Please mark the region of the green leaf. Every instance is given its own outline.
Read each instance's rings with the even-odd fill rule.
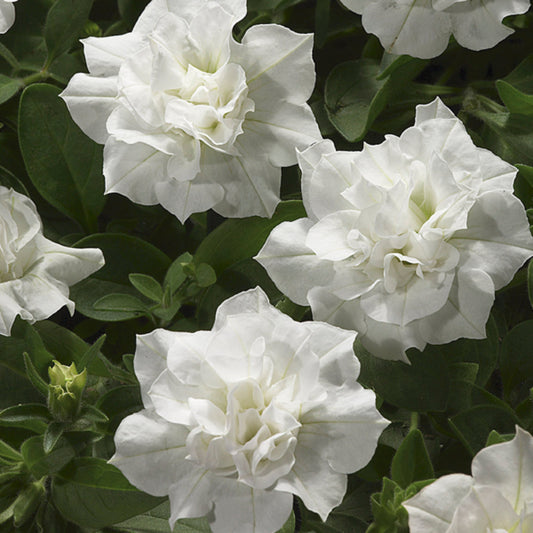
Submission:
[[[45,499],[46,491],[42,481],[36,481],[26,486],[24,490],[18,495],[14,503],[13,512],[13,516],[14,526],[17,528],[27,522],[33,515],[42,501]]]
[[[44,343],[45,347],[54,354],[54,358],[67,365],[74,362],[80,371],[88,366],[90,373],[98,376],[109,377],[109,373],[101,360],[97,359],[90,359],[95,355],[94,350],[102,346],[98,344],[104,341],[101,336],[92,347],[90,346],[73,332],[51,321],[47,320],[37,323],[35,326]]]
[[[486,441],[485,446],[486,447],[496,444],[504,443],[507,442],[512,439],[514,435],[502,435],[493,429],[488,436]]]
[[[502,343],[501,354],[501,370],[504,392],[507,396],[516,386],[524,384],[531,384],[528,386],[533,386],[533,359],[531,356],[531,348],[533,345],[533,320],[528,320],[517,325],[506,335]]]
[[[106,264],[94,274],[92,278],[122,284],[130,288],[129,273],[138,273],[152,276],[157,279],[162,279],[171,263],[167,255],[151,244],[137,237],[118,233],[106,233],[104,234],[93,234],[81,240],[75,244],[76,248],[96,247],[101,249],[104,253]]]
[[[337,129],[348,141],[353,142],[361,140],[391,98],[398,99],[398,94],[405,90],[406,84],[418,74],[428,62],[413,58],[403,59],[399,58],[381,65],[375,60],[364,58],[354,61],[349,61],[338,65],[332,69],[326,81],[324,95],[326,110],[330,120]]]
[[[43,396],[47,397],[48,393],[48,385],[42,378],[38,373],[33,364],[27,352],[23,353],[24,362],[26,370],[26,374],[28,378],[33,385]]]
[[[1,440],[0,441],[0,457],[2,457],[15,461],[20,461],[22,458],[21,454],[16,450],[13,448],[8,444]]]
[[[54,58],[69,50],[79,37],[87,21],[93,2],[93,0],[57,0],[52,6],[48,13],[45,24],[44,31],[45,40],[48,51],[48,56],[47,63],[50,64]]]
[[[63,423],[59,422],[51,422],[46,429],[43,438],[43,449],[46,454],[49,454],[54,448],[63,434],[65,427]]]
[[[112,311],[132,313],[137,317],[147,313],[148,309],[143,302],[134,296],[127,294],[114,293],[116,294],[107,294],[95,302],[94,305],[95,310]]]
[[[385,106],[387,98],[386,91],[387,79],[376,79],[380,71],[379,63],[369,59],[362,59],[342,63],[333,68],[326,81],[325,88],[325,106],[330,120],[337,129],[348,141],[353,142],[361,139],[366,133],[370,125]]]
[[[207,287],[212,285],[217,282],[217,277],[215,272],[213,268],[209,265],[205,263],[201,263],[196,267],[195,271],[196,281],[199,287]]]
[[[160,504],[163,499],[148,495],[134,488],[126,479],[119,470],[102,459],[90,457],[82,457],[74,460],[54,478],[52,485],[52,498],[56,507],[66,519],[83,527],[92,528],[101,528],[120,522],[144,512]]]
[[[128,533],[171,533],[169,525],[170,507],[168,500],[148,511],[113,526],[113,531],[118,531]],[[172,533],[212,533],[206,518],[195,518],[193,519],[181,519],[177,521],[172,531]]]
[[[495,430],[501,433],[513,433],[515,424],[519,421],[515,417],[511,416],[508,409],[495,405],[477,405],[469,409],[462,412],[449,419],[450,425],[458,437],[473,456],[485,446],[486,441],[491,431]]]
[[[173,261],[166,274],[164,280],[165,291],[167,289],[173,294],[185,280],[188,277],[184,270],[184,266],[190,263],[193,259],[192,255],[186,252]]]
[[[106,336],[105,334],[98,338],[96,342],[91,346],[88,349],[79,360],[77,364],[78,369],[81,371],[85,368],[92,366],[93,361],[98,360],[96,359],[100,353],[102,347],[106,340]]]
[[[449,387],[449,372],[447,364],[443,356],[437,351],[430,355],[413,349],[408,351],[410,366],[400,361],[390,361],[377,358],[364,349],[360,343],[356,340],[354,347],[357,356],[361,363],[361,372],[359,381],[366,386],[373,389],[384,400],[398,407],[402,407],[411,411],[423,412],[434,411],[442,411],[446,409]]]
[[[51,416],[46,406],[42,404],[32,403],[21,404],[6,408],[0,412],[0,426],[23,428],[38,433],[44,432],[51,418]]]
[[[531,118],[524,115],[477,110],[472,113],[484,122],[487,128],[482,137],[486,143],[488,148],[497,153],[500,157],[513,164],[518,163],[529,165],[533,165],[533,133],[531,129]]]
[[[274,227],[284,221],[291,221],[306,216],[302,201],[286,201],[280,203],[271,219],[252,217],[244,219],[235,219],[227,220],[210,233],[200,244],[194,257],[195,264],[208,263],[218,275],[223,271],[243,259],[249,258],[257,254]]]
[[[503,80],[497,80],[496,85],[498,93],[508,110],[512,113],[527,115],[533,115],[533,95],[527,95],[515,88],[510,84]]]
[[[6,102],[23,88],[23,83],[20,79],[16,79],[0,74],[0,104]]]
[[[114,431],[122,419],[126,416],[143,408],[139,387],[138,386],[128,385],[123,385],[112,389],[104,394],[98,401],[96,407],[106,415],[109,419],[109,430]]]
[[[159,282],[152,277],[144,274],[132,273],[134,274],[129,274],[129,280],[134,287],[142,294],[155,302],[161,302],[163,295],[163,290]]]
[[[21,452],[24,462],[32,474],[36,479],[40,479],[41,477],[53,474],[62,469],[75,455],[75,451],[66,439],[60,439],[51,452],[47,454],[44,450],[42,436],[34,436],[24,442],[21,447]]]
[[[94,307],[95,303],[105,296],[118,293],[135,298],[138,293],[134,288],[117,283],[109,282],[97,279],[89,278],[75,285],[70,291],[70,297],[75,303],[77,311],[90,318],[106,322],[112,322],[128,320],[136,318],[141,315],[135,311],[109,311],[99,310]]]
[[[104,186],[102,172],[102,148],[85,136],[73,122],[64,102],[58,97],[60,89],[46,84],[33,84],[26,88],[21,96],[19,112],[19,125],[20,145],[25,165],[32,182],[42,196],[59,211],[77,221],[89,232],[95,231],[97,226],[97,218],[104,205]]]
[[[427,479],[434,478],[434,470],[425,445],[424,439],[422,434],[417,428],[409,432],[398,449],[392,461],[391,468],[391,475],[393,480],[398,483],[401,487],[406,488],[413,482]]]

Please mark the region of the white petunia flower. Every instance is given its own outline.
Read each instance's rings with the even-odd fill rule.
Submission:
[[[274,229],[256,258],[265,268],[278,287],[296,303],[311,306],[315,319],[358,331],[363,345],[380,358],[406,360],[405,350],[411,346],[422,350],[426,344],[443,344],[461,337],[483,338],[495,291],[508,283],[522,264],[533,255],[533,241],[523,206],[511,192],[517,169],[486,150],[476,147],[459,119],[438,99],[431,104],[417,106],[416,123],[399,137],[389,135],[381,145],[365,146],[361,152],[336,152],[331,141],[322,141],[301,153],[303,201],[309,217],[281,224]]]
[[[512,29],[501,23],[506,16],[526,13],[530,6],[530,0],[339,0],[349,9],[361,15],[363,26],[368,33],[375,34],[388,52],[395,54],[406,54],[421,58],[430,58],[438,56],[446,49],[451,33],[461,46],[474,50],[490,49],[514,32]]]
[[[246,0],[153,0],[144,10],[131,33],[103,38],[91,37],[83,40],[89,74],[76,73],[62,95],[75,121],[89,137],[104,145],[104,171],[107,192],[118,192],[143,205],[160,204],[184,222],[192,213],[213,209],[225,217],[271,216],[279,200],[281,168],[296,163],[295,148],[303,149],[321,137],[311,109],[306,103],[312,92],[315,78],[311,34],[299,34],[276,24],[252,26],[239,44],[232,38],[232,28],[246,13]]]
[[[533,533],[533,437],[527,432],[517,426],[516,435],[511,441],[491,446],[480,451],[474,458],[472,464],[472,476],[457,474],[443,476],[403,503],[409,514],[410,533]]]
[[[68,297],[70,286],[85,278],[103,266],[104,260],[102,252],[98,249],[77,249],[65,247],[46,239],[42,232],[42,224],[34,204],[29,198],[6,187],[0,185],[0,335],[9,336],[14,321],[17,315],[30,323],[47,318],[62,307],[67,306],[70,312],[74,313],[74,304]]]
[[[12,4],[18,0],[0,0],[0,34],[6,33],[11,27],[14,23],[15,19],[15,6]]]
[[[171,527],[177,519],[207,515],[214,533],[271,533],[281,528],[290,515],[294,493],[325,520],[331,510],[341,502],[346,490],[347,474],[359,470],[370,461],[382,431],[388,423],[375,408],[375,394],[358,385],[359,364],[353,353],[354,333],[316,322],[298,323],[271,306],[261,289],[257,288],[229,298],[218,309],[213,330],[190,333],[159,330],[138,337],[134,366],[140,385],[145,409],[124,419],[115,434],[116,452],[111,460],[135,486],[151,494],[170,497]]]

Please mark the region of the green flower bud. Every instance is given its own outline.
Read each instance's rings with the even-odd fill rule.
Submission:
[[[81,400],[87,379],[87,373],[85,368],[82,373],[78,373],[74,362],[69,366],[64,365],[54,360],[54,365],[48,369],[50,381],[48,388],[48,408],[56,420],[63,421],[67,421],[74,420],[80,412]]]

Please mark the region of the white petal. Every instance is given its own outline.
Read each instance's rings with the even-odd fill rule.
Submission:
[[[512,507],[496,488],[481,486],[474,484],[469,493],[462,501],[456,511],[451,524],[448,530],[449,533],[487,533],[487,531],[508,531],[519,521],[519,516],[514,512]]]
[[[419,126],[426,121],[438,118],[443,119],[455,119],[457,118],[453,112],[444,104],[440,98],[436,97],[433,101],[428,104],[420,104],[416,106],[415,126]]]
[[[0,5],[0,34],[6,33],[8,29],[12,26],[15,20],[15,9],[12,3],[6,2],[2,2]]]
[[[489,275],[480,270],[470,270],[460,269],[457,274],[454,283],[451,288],[448,302],[437,312],[430,316],[415,322],[422,336],[430,344],[443,344],[457,339],[461,337],[479,339],[486,337],[485,328],[494,299],[494,286]]]
[[[315,144],[298,155],[299,164],[302,169],[302,196],[308,215],[312,218],[320,218],[340,210],[352,209],[353,205],[340,194],[353,185],[356,176],[353,172],[352,165],[354,158],[354,154],[347,152],[334,152],[334,147],[330,140],[326,140]]]
[[[334,275],[332,263],[319,259],[310,248],[305,245],[307,234],[313,224],[311,220],[303,218],[292,222],[284,222],[276,227],[271,233],[264,245],[255,258],[266,270],[278,288],[292,300],[296,303],[302,305],[308,305],[307,296],[310,287],[326,285]]]
[[[334,261],[340,261],[353,255],[355,250],[349,241],[349,235],[352,230],[357,227],[357,223],[359,219],[359,212],[346,210],[333,213],[326,216],[320,220],[310,228],[305,242],[308,247],[313,250],[318,257],[323,260]]]
[[[295,453],[296,460],[291,472],[277,482],[276,489],[291,492],[300,497],[305,504],[306,508],[319,514],[324,521],[332,509],[341,503],[346,491],[347,480],[346,475],[334,471],[321,454],[317,452],[316,442],[309,442],[308,436],[300,432]]]
[[[147,6],[140,16],[135,25],[133,31],[137,33],[146,34],[153,30],[159,20],[170,13],[183,17],[188,23],[210,0],[152,0]],[[241,19],[246,15],[246,0],[218,0],[217,3],[227,11],[233,14],[236,22]]]
[[[236,383],[241,380],[245,380],[249,378],[258,379],[263,367],[263,360],[264,342],[271,337],[274,324],[271,319],[263,315],[246,314],[228,316],[223,326],[218,331],[214,332],[211,342],[208,347],[206,359],[226,383]],[[263,347],[257,354],[255,350],[262,347],[257,342],[262,339]]]
[[[369,4],[369,0],[340,0],[343,5],[350,10],[358,14],[361,14],[366,6]]]
[[[153,205],[159,203],[155,191],[155,185],[168,179],[166,172],[167,165],[170,157],[156,149],[143,143],[127,144],[110,137],[106,143],[104,150],[104,175],[106,179],[106,193],[115,192],[121,194],[142,205]]]
[[[67,307],[71,315],[74,313],[74,303],[68,297],[69,292],[67,284],[46,274],[46,272],[34,273],[30,272],[22,278],[2,283],[3,287],[4,298],[8,297],[20,306],[18,313],[25,320],[31,323],[47,318],[64,306]],[[7,319],[9,322],[9,315],[13,312],[14,306],[8,301]]]
[[[341,329],[321,322],[314,321],[304,323],[307,329],[311,331],[311,336],[309,340],[311,351],[318,356],[320,360],[320,381],[339,387],[348,379],[357,379],[360,369],[359,360],[354,356],[353,345],[356,336],[355,332]]]
[[[115,434],[116,452],[109,461],[119,468],[129,481],[138,488],[153,495],[160,496],[168,494],[170,486],[179,481],[182,474],[190,468],[194,468],[194,464],[186,461],[185,457],[187,453],[185,442],[188,432],[187,428],[181,425],[168,423],[150,410],[144,410],[127,417],[121,422]]]
[[[188,219],[191,214],[198,212],[202,212],[214,207],[222,200],[224,193],[223,189],[218,183],[204,183],[197,180],[180,182],[176,180],[171,180],[156,184],[155,191],[158,202],[166,209],[173,214],[183,223]]]
[[[301,150],[322,138],[310,106],[280,101],[273,95],[274,91],[268,91],[269,98],[260,96],[256,94],[248,95],[255,101],[255,110],[247,114],[243,128],[244,132],[239,144],[249,152],[261,146],[261,154],[268,159],[273,165],[282,167],[296,164],[296,149]]]
[[[160,417],[169,422],[178,424],[191,425],[193,421],[189,404],[189,399],[194,395],[202,394],[203,391],[197,387],[193,387],[185,385],[176,378],[173,373],[168,370],[163,370],[154,381],[148,392],[150,403]]]
[[[226,217],[244,217],[256,215],[270,218],[280,200],[281,169],[273,166],[265,158],[258,158],[253,154],[245,154],[241,157],[228,156],[207,148],[202,152],[201,168],[204,179],[222,186],[225,192],[224,198],[220,200],[214,208],[216,212]]]
[[[82,73],[77,73],[72,77],[64,91],[60,95],[64,100],[73,119],[86,135],[96,142],[104,144],[109,135],[106,126],[107,119],[117,105],[117,84],[116,77],[109,77],[101,78]]]
[[[450,17],[447,13],[435,11],[431,5],[431,0],[411,0],[406,2],[398,0],[387,1],[382,0],[371,3],[363,12],[363,26],[367,32],[377,35],[387,52],[397,54],[406,54],[422,58],[430,58],[438,56],[446,49],[451,31]]]
[[[481,269],[491,277],[497,290],[509,283],[516,272],[529,257],[533,256],[533,238],[530,233],[525,211],[520,201],[510,193],[491,191],[479,197],[469,213],[467,229],[456,232],[450,243],[460,251],[461,257],[459,267],[465,269]]]
[[[375,321],[363,313],[358,299],[347,301],[338,298],[324,288],[313,288],[308,295],[313,312],[314,319],[328,322],[342,328],[358,331],[358,338],[366,349],[376,356],[384,359],[408,361],[405,351],[408,347],[416,347],[422,351],[426,343],[419,332],[418,320],[406,327]]]
[[[320,161],[323,155],[331,154],[335,153],[335,144],[329,139],[325,139],[314,143],[304,150],[297,152],[298,158],[298,163],[301,169],[303,175],[307,175],[310,177]]]
[[[409,526],[411,533],[447,533],[455,512],[460,503],[469,492],[473,482],[472,477],[461,474],[453,474],[441,477],[414,496],[403,503],[409,514]]]
[[[89,37],[82,40],[86,60],[89,71],[93,76],[116,76],[120,68],[124,62],[144,46],[146,46],[141,35],[132,33],[126,33],[126,34],[103,37]]]
[[[314,64],[312,58],[313,35],[296,33],[286,27],[275,24],[263,25],[259,24],[251,27],[244,36],[241,45],[235,45],[232,54],[232,60],[242,65],[246,72],[250,96],[256,103],[256,109],[265,109],[261,107],[261,101],[266,98],[270,102],[267,91],[275,90],[277,95],[283,100],[297,104],[304,104],[311,95],[315,81]]]
[[[213,489],[214,512],[214,520],[210,522],[212,533],[273,533],[280,530],[291,514],[293,499],[292,494],[275,490],[266,490],[254,489],[237,481],[225,478],[219,478],[216,485]]]
[[[511,441],[487,447],[477,454],[472,463],[472,473],[476,484],[485,485],[497,488],[510,503],[514,510],[519,514],[525,506],[526,502],[532,498],[533,490],[533,438],[529,433],[517,426],[516,435]]]
[[[508,36],[513,33],[512,29],[501,23],[504,18],[509,15],[523,13],[529,9],[531,3],[527,0],[471,0],[466,3],[458,3],[449,9],[454,35],[460,45],[473,50],[479,50],[493,47]]]
[[[51,241],[39,235],[36,239],[36,243],[44,256],[32,269],[30,272],[38,276],[45,272],[47,276],[57,279],[70,286],[84,279],[102,267],[105,263],[103,254],[100,249],[92,248],[74,248],[66,247]]]
[[[267,296],[259,286],[255,288],[245,291],[229,298],[220,304],[217,310],[213,330],[215,331],[221,328],[224,324],[228,316],[245,313],[253,313],[264,314],[274,319],[279,317],[283,314],[271,305]]]
[[[328,396],[325,401],[303,415],[300,419],[302,425],[298,437],[299,446],[304,435],[307,445],[315,450],[324,458],[335,471],[343,473],[352,473],[366,466],[374,454],[380,434],[389,423],[378,411],[375,406],[376,397],[373,391],[364,389],[353,378],[347,380],[341,387],[333,386],[327,388]]]
[[[141,393],[144,405],[148,408],[152,406],[149,394],[149,390],[156,379],[167,368],[167,356],[175,341],[176,333],[160,329],[156,329],[150,333],[142,335],[137,335],[136,342],[136,350],[134,360],[134,366],[135,374],[140,384]]]
[[[22,318],[27,320],[32,318],[30,314],[22,309],[16,298],[16,293],[13,293],[9,283],[0,283],[0,335],[10,336],[12,326],[16,318],[19,313]]]
[[[414,274],[406,287],[398,288],[392,293],[387,292],[382,283],[361,296],[361,308],[373,320],[405,326],[417,319],[423,318],[436,312],[444,306],[448,299],[455,275],[453,271],[441,276],[440,272],[425,273],[423,280]]]
[[[208,514],[212,510],[213,506],[210,493],[213,484],[217,482],[216,476],[213,475],[208,471],[187,460],[183,460],[181,464],[176,464],[176,470],[180,477],[176,476],[177,481],[168,489],[171,511],[171,515],[169,520],[172,531],[176,521],[182,518],[191,518],[200,517]],[[169,465],[169,469],[173,469],[175,465]]]

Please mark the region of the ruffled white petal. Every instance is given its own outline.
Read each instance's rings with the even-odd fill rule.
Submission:
[[[425,533],[430,531],[434,533],[447,533],[457,507],[469,492],[473,483],[472,477],[461,474],[452,474],[441,477],[414,496],[403,503],[409,514],[409,526],[411,533]]]
[[[533,438],[529,433],[517,426],[516,435],[511,441],[487,447],[477,454],[472,463],[472,474],[476,484],[496,487],[509,502],[514,510],[519,514],[526,504],[532,500],[533,488]]]
[[[116,452],[109,461],[119,468],[132,484],[153,495],[160,496],[168,494],[171,486],[178,482],[183,475],[187,474],[192,470],[196,470],[195,465],[184,460],[187,453],[185,442],[188,432],[187,428],[181,425],[168,423],[151,410],[144,410],[127,417],[120,424],[115,434]]]
[[[15,19],[15,8],[12,2],[17,0],[12,0],[10,1],[5,1],[0,3],[0,34],[5,34],[14,23]]]
[[[272,231],[264,245],[255,258],[267,271],[281,291],[297,304],[304,305],[309,305],[307,296],[310,287],[326,285],[333,276],[333,265],[319,259],[309,247],[305,244],[308,232],[313,224],[309,219],[300,219],[293,222],[283,222]]]

